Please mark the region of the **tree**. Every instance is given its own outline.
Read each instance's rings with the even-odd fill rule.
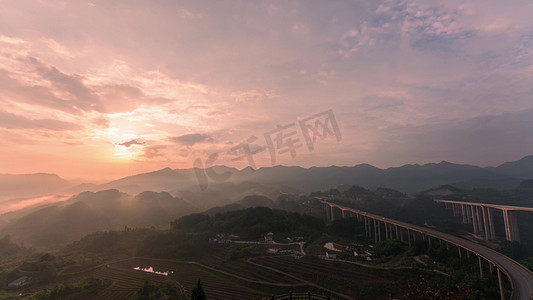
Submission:
[[[191,295],[191,300],[206,300],[206,295],[203,289],[203,284],[202,284],[200,279],[199,278],[196,287],[192,290]]]
[[[455,292],[448,290],[448,288],[443,285],[436,284],[438,285],[436,287],[432,287],[428,286],[426,279],[424,277],[420,276],[418,283],[409,282],[409,292],[405,295],[400,298],[403,300],[424,300],[428,299],[437,300],[456,300],[469,299],[470,297],[469,292],[461,286],[457,286],[457,291]]]
[[[136,300],[144,300],[157,299],[169,297],[165,299],[178,299],[178,294],[176,290],[174,282],[168,280],[164,283],[152,283],[147,280],[145,280],[143,287],[137,292],[137,296]]]

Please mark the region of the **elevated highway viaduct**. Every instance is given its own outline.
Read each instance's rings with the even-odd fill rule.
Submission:
[[[502,279],[502,274],[508,277],[512,287],[512,294],[510,299],[517,300],[529,300],[533,299],[533,273],[515,261],[510,258],[484,246],[475,243],[455,236],[437,231],[432,229],[406,223],[333,203],[327,201],[321,200],[328,220],[334,220],[338,217],[346,218],[349,217],[356,217],[360,222],[364,222],[366,235],[374,238],[376,242],[382,239],[398,239],[403,241],[407,240],[411,244],[415,239],[417,234],[429,243],[430,247],[432,242],[442,244],[444,242],[448,249],[451,244],[457,247],[459,256],[473,254],[477,255],[480,268],[480,275],[483,276],[483,268],[482,259],[488,262],[490,270],[496,269],[498,276],[501,300],[505,300]]]
[[[515,212],[520,211],[533,211],[533,208],[529,207],[524,207],[504,205],[483,203],[446,200],[435,200],[436,202],[444,204],[446,208],[451,209],[453,212],[454,216],[462,217],[462,223],[472,223],[474,233],[483,233],[487,241],[496,239],[495,234],[493,216],[494,211],[499,210],[502,212],[506,237],[507,240],[512,241],[520,241],[518,225]]]

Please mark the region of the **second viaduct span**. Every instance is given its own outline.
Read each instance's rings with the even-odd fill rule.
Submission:
[[[452,209],[454,216],[462,217],[462,223],[472,223],[474,233],[484,233],[485,239],[488,240],[496,240],[495,234],[493,217],[493,213],[496,209],[502,211],[506,237],[507,240],[512,241],[520,241],[519,231],[515,211],[533,211],[533,208],[529,207],[510,206],[506,205],[492,204],[472,202],[467,202],[447,200],[435,200],[436,202],[444,204],[448,209]]]
[[[478,256],[480,271],[480,275],[483,276],[483,268],[482,259],[488,261],[490,271],[496,268],[498,276],[501,300],[505,299],[502,284],[502,273],[509,278],[513,291],[511,299],[524,300],[529,300],[533,299],[533,273],[512,259],[486,247],[458,237],[431,229],[399,221],[329,202],[321,200],[328,220],[334,220],[338,217],[346,218],[349,217],[356,217],[360,222],[364,222],[366,235],[374,238],[376,242],[383,238],[382,229],[384,226],[385,239],[398,239],[404,241],[406,238],[410,245],[415,239],[417,234],[429,243],[430,247],[433,240],[441,245],[445,241],[447,249],[450,244],[456,246],[460,258],[466,250],[466,255],[470,255],[470,252]]]

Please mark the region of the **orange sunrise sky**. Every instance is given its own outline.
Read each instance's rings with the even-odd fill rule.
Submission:
[[[229,151],[248,140],[257,168],[276,164],[304,166],[351,166],[365,162],[382,168],[407,164],[447,161],[485,166],[496,165],[533,154],[533,3],[529,1],[222,1],[0,1],[0,173],[54,173],[65,178],[100,181],[165,168],[191,168],[197,157],[205,161],[210,154],[220,153],[216,163],[242,168],[250,164],[242,156],[243,150]],[[340,135],[330,134],[316,140],[312,151],[307,145],[299,121],[329,110],[333,112],[328,123],[336,122]],[[279,126],[285,127],[298,146],[294,153],[278,151],[275,163],[268,149],[267,135]]]

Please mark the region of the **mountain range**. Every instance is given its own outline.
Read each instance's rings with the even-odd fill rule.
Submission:
[[[132,227],[168,227],[169,222],[181,216],[194,212],[206,211],[211,213],[258,205],[270,206],[282,195],[288,196],[333,188],[340,190],[353,189],[352,185],[373,189],[381,187],[412,194],[423,191],[436,195],[449,193],[458,188],[469,189],[478,187],[506,189],[513,189],[520,185],[530,186],[533,178],[533,156],[527,156],[520,160],[488,168],[444,162],[421,165],[417,164],[385,169],[380,169],[367,164],[362,164],[351,167],[314,167],[308,168],[279,166],[256,169],[247,168],[240,170],[223,166],[217,166],[207,170],[193,169],[174,169],[167,168],[152,172],[134,175],[98,185],[92,184],[73,185],[54,174],[0,175],[2,194],[21,197],[25,192],[32,196],[49,193],[65,193],[61,196],[36,198],[48,199],[46,203],[14,198],[0,203],[0,208],[19,202],[30,202],[32,205],[0,215],[0,236],[9,234],[18,242],[43,249],[55,249],[94,231]],[[196,174],[204,172],[208,181],[198,181]],[[225,180],[213,180],[213,174],[226,174]],[[24,183],[29,186],[25,190]],[[388,189],[375,189],[381,191]]]
[[[253,183],[271,187],[288,187],[303,192],[308,192],[327,189],[341,185],[357,185],[370,188],[382,187],[391,188],[406,193],[415,193],[446,184],[450,184],[463,188],[481,188],[486,187],[502,189],[513,188],[519,185],[522,180],[533,178],[533,156],[527,156],[517,161],[508,162],[496,167],[481,167],[470,165],[449,163],[445,161],[421,165],[413,164],[384,169],[380,169],[368,164],[362,164],[351,167],[336,167],[338,166],[305,168],[294,166],[283,166],[265,167],[254,170],[249,167],[241,170],[223,166],[212,167],[213,173],[220,174],[226,173],[228,177],[223,183]],[[201,192],[201,187],[195,175],[195,171],[203,172],[203,170],[166,168],[158,171],[130,176],[93,187],[93,190],[114,188],[131,193],[136,193],[146,190],[176,192],[180,191]],[[221,183],[206,177],[209,181],[207,187],[204,192],[208,193],[209,189]]]
[[[162,192],[167,191],[173,195],[186,196],[197,198],[203,195],[211,195],[220,189],[231,190],[233,194],[232,199],[239,199],[251,190],[261,190],[260,194],[266,193],[264,188],[278,190],[283,189],[302,192],[308,192],[327,189],[341,185],[357,185],[369,188],[384,187],[411,194],[447,184],[463,188],[493,188],[502,189],[515,188],[523,179],[533,179],[533,154],[516,161],[508,162],[496,167],[484,167],[446,162],[423,164],[411,164],[383,169],[367,164],[361,164],[350,167],[336,167],[338,166],[305,168],[294,166],[281,166],[265,167],[254,170],[249,167],[241,170],[224,166],[214,166],[207,170],[195,169],[176,169],[166,168],[152,172],[133,175],[98,185],[88,183],[74,186],[67,181],[54,174],[36,174],[20,175],[0,174],[0,199],[35,196],[53,193],[67,193],[74,194],[85,191],[95,191],[115,189],[131,194],[136,194],[146,191]],[[213,180],[209,174],[227,174],[227,179],[222,181]],[[204,181],[202,186],[196,175],[203,174]],[[234,191],[237,186],[238,192]]]

